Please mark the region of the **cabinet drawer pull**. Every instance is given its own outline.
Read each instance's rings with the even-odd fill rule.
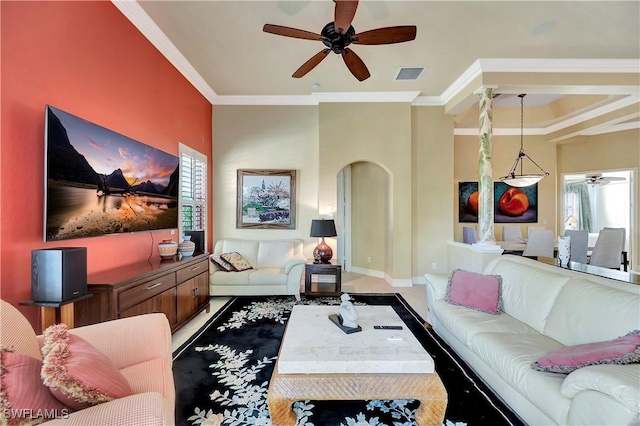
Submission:
[[[201,265],[199,266],[197,266],[190,269],[190,271],[194,271],[198,269],[200,269]]]
[[[163,284],[161,283],[163,282],[159,282],[157,283],[145,288],[145,290],[150,290],[155,288]]]

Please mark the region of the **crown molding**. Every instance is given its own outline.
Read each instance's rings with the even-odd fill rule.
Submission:
[[[288,96],[215,96],[213,105],[318,105],[321,103],[372,103],[395,102],[412,103],[419,93],[418,91],[396,92],[314,92],[310,95]]]
[[[443,106],[446,104],[442,100],[441,96],[417,96],[412,103],[412,106]]]
[[[594,109],[585,112],[569,118],[568,119],[550,126],[547,129],[549,134],[563,129],[598,117],[608,113],[613,112],[628,106],[636,104],[640,102],[640,96],[636,95],[631,95]]]
[[[482,73],[500,72],[523,73],[640,73],[640,60],[636,59],[575,59],[529,58],[512,59],[506,58],[489,58],[485,59],[478,59]]]
[[[390,92],[314,92],[310,95],[318,100],[318,102],[375,102],[404,102],[411,103],[419,95],[420,91],[394,91]]]
[[[448,103],[452,99],[482,73],[481,63],[479,59],[475,61],[439,96],[444,104]]]
[[[244,105],[248,106],[253,105],[271,105],[276,106],[281,105],[317,105],[319,104],[318,100],[313,97],[308,95],[292,96],[234,96],[220,95],[215,97],[212,103],[214,105]]]
[[[533,128],[523,129],[523,135],[540,135],[544,136],[580,123],[593,119],[611,112],[619,110],[630,105],[638,104],[640,101],[640,95],[631,95],[581,114],[572,117],[544,128]],[[613,128],[613,125],[620,129],[635,128],[640,125],[637,123],[616,124],[620,121],[637,118],[638,114],[621,117],[608,123],[593,128],[580,131],[578,133],[583,135],[596,134],[591,132],[598,129]],[[493,136],[520,135],[520,128],[493,128]],[[479,128],[454,128],[454,135],[459,136],[478,136]],[[553,142],[563,138],[550,140]]]
[[[110,0],[120,11],[159,51],[209,102],[213,104],[216,97],[216,93],[164,33],[135,0]]]
[[[495,136],[506,136],[517,135],[519,136],[521,132],[521,128],[493,128],[491,133]],[[479,128],[454,128],[454,136],[479,136]],[[545,135],[549,132],[544,128],[525,128],[522,133],[526,136],[536,136]]]
[[[619,132],[623,131],[630,130],[640,129],[640,121],[634,121],[636,122],[623,123],[595,128],[584,132],[583,135],[597,135],[602,134]]]

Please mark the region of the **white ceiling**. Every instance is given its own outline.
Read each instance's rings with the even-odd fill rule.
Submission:
[[[446,105],[452,114],[460,114],[473,104],[468,99],[457,107],[450,104],[452,99],[479,74],[490,71],[507,75],[514,72],[599,73],[608,75],[614,82],[617,72],[640,73],[640,1],[445,1],[361,0],[353,22],[356,32],[396,25],[417,25],[417,36],[414,41],[397,44],[371,46],[351,45],[370,70],[371,77],[363,82],[356,81],[338,55],[331,54],[303,78],[293,79],[290,74],[324,47],[321,42],[278,36],[261,31],[265,22],[319,33],[326,23],[333,21],[334,2],[330,0],[300,1],[127,1],[111,0],[213,104],[314,104],[325,101],[407,100],[415,105]],[[604,78],[601,83],[550,85],[516,84],[507,77],[504,85],[497,83],[494,91],[506,94],[496,100],[496,107],[520,107],[516,93],[528,93],[525,106],[550,104],[567,95],[594,94],[612,95],[606,105],[624,98],[635,97],[620,106],[638,105],[640,80],[621,89]],[[428,67],[418,81],[393,81],[398,69],[404,67]],[[595,102],[592,110],[603,107],[603,101]]]

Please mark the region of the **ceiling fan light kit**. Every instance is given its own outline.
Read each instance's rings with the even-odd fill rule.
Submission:
[[[327,23],[319,34],[308,31],[278,25],[268,24],[263,25],[263,31],[272,34],[301,39],[321,41],[326,47],[307,61],[293,73],[292,78],[301,78],[314,68],[332,52],[341,55],[348,69],[359,81],[363,81],[370,77],[370,73],[365,64],[355,52],[347,46],[352,44],[377,45],[399,43],[414,40],[418,29],[414,26],[398,26],[374,29],[357,34],[352,24],[358,5],[358,0],[335,0],[334,22]]]
[[[516,159],[508,174],[506,176],[500,177],[500,180],[506,184],[515,187],[526,187],[534,185],[550,174],[545,171],[530,157],[525,153],[523,143],[523,100],[526,94],[519,94],[520,100],[521,112],[520,116],[521,120],[520,150]],[[539,169],[543,173],[535,173],[523,174],[523,163],[525,157]],[[519,169],[520,174],[516,174]]]
[[[603,176],[602,173],[594,173],[590,174],[585,174],[585,182],[589,185],[605,185],[610,183],[614,181],[625,181],[627,180],[623,177],[607,176]]]

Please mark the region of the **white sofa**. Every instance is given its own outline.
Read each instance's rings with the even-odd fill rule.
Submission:
[[[531,364],[544,354],[564,346],[611,340],[640,328],[640,286],[584,273],[564,269],[518,256],[504,255],[490,262],[483,273],[502,276],[502,291],[503,313],[496,316],[464,307],[452,305],[445,300],[448,276],[427,274],[428,321],[436,331],[519,416],[531,425],[627,425],[640,423],[640,364],[616,365],[599,365],[580,368],[568,374],[541,372],[531,368]]]
[[[226,272],[212,261],[209,270],[210,295],[293,295],[300,301],[300,284],[306,261],[303,252],[303,239],[260,240],[238,239],[221,239],[216,242],[212,256],[234,252],[241,254],[253,268],[239,272]]]

